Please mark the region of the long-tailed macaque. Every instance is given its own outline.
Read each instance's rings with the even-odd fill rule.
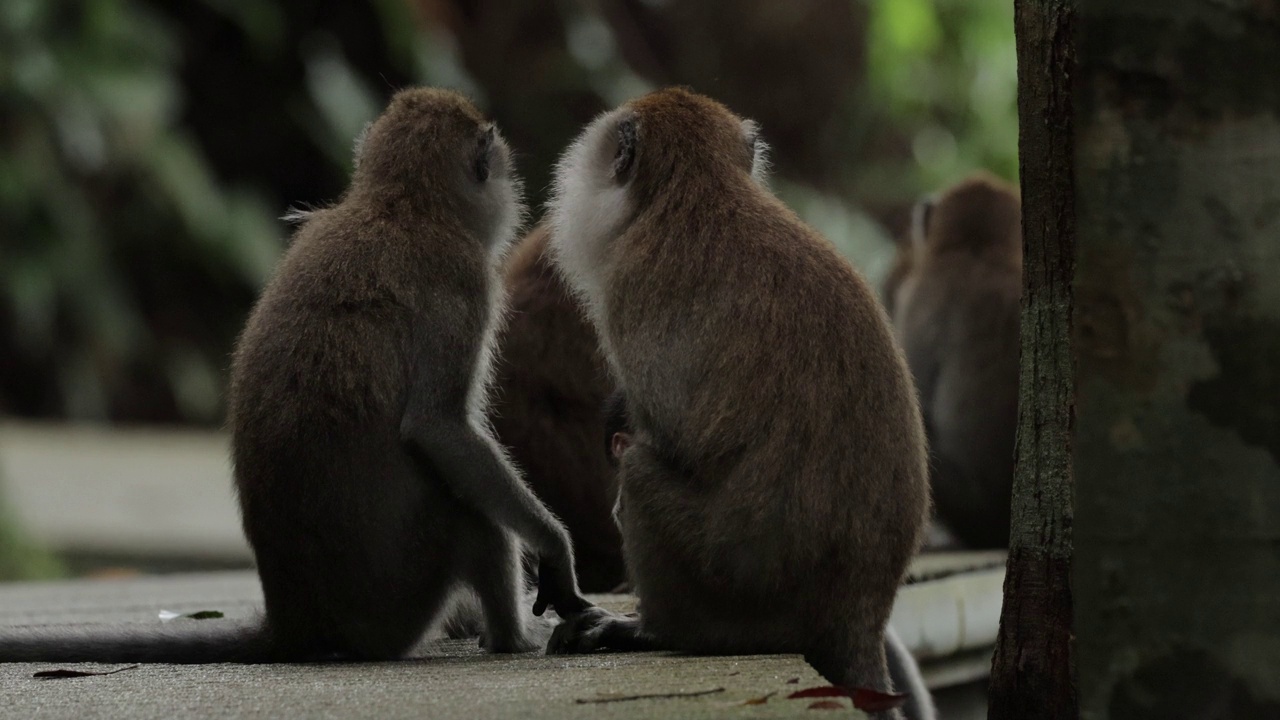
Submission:
[[[302,225],[250,316],[232,357],[229,409],[235,484],[246,534],[254,553],[267,607],[261,621],[210,620],[180,625],[130,625],[62,631],[12,628],[0,632],[0,661],[72,661],[192,663],[305,661],[322,659],[383,660],[399,658],[448,613],[463,590],[478,597],[484,620],[483,642],[491,652],[533,651],[541,640],[524,603],[518,560],[520,538],[539,559],[536,616],[550,604],[563,616],[590,606],[577,589],[569,535],[528,489],[486,428],[485,411],[494,333],[503,307],[496,258],[521,221],[520,189],[504,139],[470,102],[456,93],[429,88],[399,91],[360,142],[350,188],[334,206],[298,216]]]
[[[934,198],[926,198],[916,206],[909,245],[902,245],[883,292],[916,382],[931,449],[932,489],[937,517],[965,546],[984,548],[1007,547],[1010,529],[1010,508],[1018,395],[1022,262],[1020,201],[1015,189],[991,175],[979,172]]]
[[[631,436],[621,447],[618,519],[639,606],[638,617],[621,617],[594,607],[556,628],[548,652],[651,648],[711,653],[799,652],[833,683],[890,691],[884,632],[897,590],[920,543],[929,508],[926,440],[916,395],[904,356],[875,293],[837,250],[774,197],[763,184],[765,148],[756,126],[711,100],[678,88],[644,96],[594,120],[567,152],[559,165],[551,211],[553,259],[585,305],[625,399]]]

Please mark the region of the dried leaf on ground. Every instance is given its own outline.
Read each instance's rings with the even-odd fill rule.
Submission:
[[[61,679],[111,675],[140,667],[137,665],[132,665],[108,671],[92,671],[65,669],[60,669],[40,671],[34,673],[32,678],[43,679]]]
[[[745,706],[761,705],[766,704],[771,697],[777,694],[777,691],[775,691],[759,697],[749,699],[737,704]]]
[[[199,620],[212,619],[219,619],[224,617],[224,612],[213,610],[204,610],[185,614],[167,610],[161,610],[158,615],[161,622],[168,622],[175,619],[182,618]]]
[[[855,688],[851,689],[838,686],[825,686],[805,689],[788,695],[788,699],[820,698],[845,697],[850,698],[856,708],[869,712],[878,712],[902,706],[906,699],[906,695],[886,693],[864,688]]]
[[[685,698],[702,696],[724,692],[726,688],[720,687],[706,690],[682,692],[658,693],[626,695],[611,693],[603,693],[594,698],[580,699],[574,701],[579,704],[589,704],[606,703],[650,699]]]

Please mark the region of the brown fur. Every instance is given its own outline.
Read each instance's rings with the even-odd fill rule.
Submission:
[[[665,90],[638,99],[594,124],[563,160],[554,214],[556,262],[587,299],[625,398],[634,441],[622,454],[620,514],[626,557],[638,590],[640,621],[632,626],[594,611],[557,630],[551,649],[569,651],[648,637],[655,646],[707,653],[801,652],[832,682],[888,690],[883,635],[899,584],[920,543],[929,506],[925,438],[911,377],[883,310],[866,282],[835,249],[753,179],[753,143],[741,120],[717,102],[683,90]],[[600,239],[603,249],[583,263],[584,241],[560,234],[586,232],[565,214],[588,204],[565,195],[578,187],[571,173],[606,173],[627,150],[628,122],[634,130],[634,160],[620,178],[630,200]]]
[[[514,532],[540,556],[538,608],[549,602],[570,613],[588,605],[577,592],[567,534],[521,482],[483,426],[484,387],[500,299],[494,255],[509,239],[519,215],[519,189],[505,144],[469,101],[453,92],[414,88],[399,92],[362,142],[350,188],[335,206],[309,214],[252,312],[232,359],[229,412],[235,482],[246,535],[255,555],[266,604],[265,622],[253,627],[207,620],[190,627],[153,626],[94,629],[51,637],[0,637],[0,660],[147,662],[291,661],[330,658],[381,660],[403,656],[448,611],[458,590],[468,588],[478,596],[485,620],[485,642],[491,651],[526,651],[538,647],[524,610]]]
[[[617,492],[616,473],[598,440],[604,426],[601,408],[613,385],[598,347],[596,334],[546,255],[549,233],[544,224],[534,229],[514,248],[506,263],[504,273],[510,311],[506,326],[498,338],[499,357],[490,416],[499,441],[508,448],[533,490],[566,525],[573,540],[578,581],[585,592],[609,592],[625,579],[620,535],[611,515]]]
[[[1010,506],[1017,405],[1022,257],[1020,204],[1015,188],[992,176],[981,172],[952,187],[935,200],[924,200],[911,243],[900,253],[884,290],[893,307],[893,319],[917,383],[932,453],[932,486],[938,518],[965,544],[974,547],[1007,547],[1010,525]]]

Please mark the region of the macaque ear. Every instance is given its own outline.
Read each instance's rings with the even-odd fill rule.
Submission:
[[[355,138],[353,144],[353,169],[358,168],[364,152],[364,146],[373,123],[372,121],[365,124]]]
[[[915,248],[923,248],[926,242],[936,202],[935,196],[931,195],[922,198],[917,202],[912,211],[910,234],[911,246]]]
[[[618,123],[616,134],[617,147],[612,166],[612,171],[615,182],[621,185],[629,181],[633,173],[638,147],[638,129],[636,120],[632,118],[627,118]]]
[[[473,174],[476,181],[480,183],[486,182],[490,175],[496,138],[496,127],[492,124],[488,124],[480,131],[473,161]]]
[[[749,160],[750,174],[759,183],[764,184],[767,180],[769,168],[768,145],[763,139],[761,126],[753,120],[745,119],[741,124],[747,156]]]

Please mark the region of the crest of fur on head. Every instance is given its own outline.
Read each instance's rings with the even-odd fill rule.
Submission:
[[[683,203],[696,202],[695,197],[671,192],[672,188],[690,189],[709,178],[726,179],[767,191],[768,149],[756,122],[740,118],[720,103],[682,88],[669,88],[634,100],[596,118],[566,151],[557,165],[548,216],[553,232],[551,249],[563,274],[598,322],[602,321],[598,308],[610,265],[610,244],[638,213],[654,210],[674,210]],[[663,143],[650,142],[649,138],[663,138]]]
[[[522,226],[525,215],[520,178],[516,175],[511,150],[494,124],[485,119],[464,95],[450,90],[417,87],[397,91],[383,115],[363,128],[354,141],[352,178],[346,197],[377,204],[395,212],[396,205],[410,207],[440,219],[455,216],[463,219],[463,230],[476,234],[490,248],[506,247]],[[302,224],[318,210],[305,207],[292,209],[281,218],[290,223]]]

